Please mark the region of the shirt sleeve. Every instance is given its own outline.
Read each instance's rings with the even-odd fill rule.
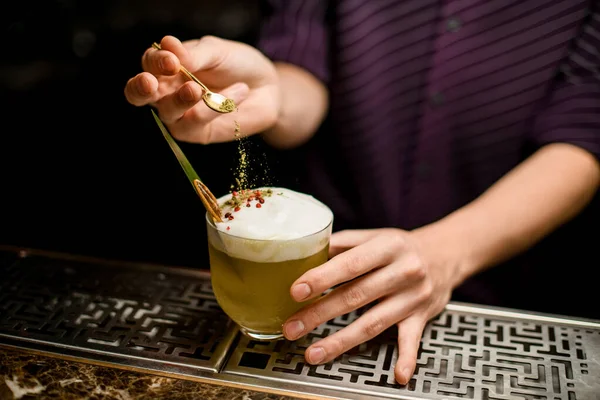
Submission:
[[[326,20],[327,7],[329,2],[325,0],[266,0],[267,16],[261,27],[257,48],[273,61],[285,62],[296,65],[305,69],[324,82],[328,82],[329,78],[328,53],[329,43],[329,35]]]
[[[548,101],[543,109],[537,116],[533,130],[533,140],[536,147],[558,142],[569,143],[585,149],[594,154],[600,161],[600,12],[599,1],[594,1],[595,9],[589,15],[565,60],[560,67],[558,80],[549,94]]]

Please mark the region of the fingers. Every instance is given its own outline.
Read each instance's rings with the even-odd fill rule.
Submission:
[[[165,96],[157,102],[157,107],[159,111],[159,116],[164,123],[168,125],[174,124],[182,118],[186,112],[190,110],[199,103],[202,99],[203,91],[201,87],[194,82],[187,82],[174,92]],[[204,112],[206,123],[210,120],[210,113]],[[174,132],[179,129],[176,126],[171,129],[173,135],[177,136],[181,135]],[[198,107],[198,113],[205,111],[202,107]]]
[[[388,267],[373,272],[357,280],[348,283],[336,289],[316,302],[306,307],[294,315],[283,327],[286,338],[290,340],[294,340],[306,334],[323,323],[337,316],[353,311],[395,291],[399,291],[402,284],[402,275],[394,273],[393,269]]]
[[[325,363],[331,360],[357,346],[377,336],[393,325],[409,316],[414,307],[413,300],[408,295],[403,295],[387,298],[373,307],[355,321],[346,327],[327,337],[313,344],[306,350],[305,357],[308,362],[312,364],[316,364]]]
[[[227,56],[229,47],[226,40],[211,36],[205,36],[198,40],[188,41],[185,45],[176,38],[172,36],[165,36],[161,41],[161,46],[162,50],[172,53],[179,62],[191,71],[198,71],[214,69],[221,65],[224,60]]]
[[[157,50],[153,48],[148,48],[142,57],[142,66],[145,71],[130,79],[127,83],[124,92],[129,103],[138,106],[143,106],[157,102],[162,97],[159,91],[159,83],[158,79],[164,76],[169,77],[174,77],[179,73],[180,67],[180,63],[178,57],[174,54],[165,50]],[[172,93],[175,89],[184,79],[180,79],[171,83],[171,90],[166,91]],[[165,89],[161,90],[165,93]],[[166,86],[166,83],[161,84]]]
[[[150,94],[155,95],[156,88],[154,83],[158,78],[165,77],[174,78],[169,81],[172,94],[178,86],[188,78],[179,75],[182,65],[186,65],[194,72],[213,68],[219,64],[227,52],[227,46],[219,46],[220,39],[210,37],[201,39],[193,42],[195,51],[194,56],[190,55],[187,49],[176,37],[166,36],[161,41],[161,51],[151,47],[146,50],[142,57],[142,67],[147,74],[139,74],[127,83],[126,96],[131,103],[137,105],[145,105],[157,100],[156,98],[148,99]]]
[[[369,240],[378,234],[380,234],[380,231],[372,229],[373,230],[345,230],[334,233],[330,238],[329,257],[333,258],[333,257],[361,244]]]
[[[338,284],[349,281],[370,271],[376,268],[389,264],[392,260],[396,252],[400,251],[399,247],[393,246],[388,235],[375,236],[370,240],[361,245],[339,254],[324,264],[305,273],[299,279],[295,281],[290,290],[291,297],[298,302],[318,296],[326,290]]]
[[[190,58],[189,54],[182,42],[174,36],[166,35],[168,36],[163,37],[160,43],[162,50],[167,53],[172,53],[176,58],[172,61],[176,61],[184,65],[188,65]],[[178,73],[180,66],[174,71]]]
[[[158,81],[151,73],[143,72],[128,80],[124,90],[125,96],[128,102],[136,106],[143,106],[151,103],[159,99],[158,90]]]
[[[220,114],[209,108],[202,99],[202,90],[195,82],[188,82],[173,94],[164,97],[158,104],[159,115],[163,121],[168,124],[171,134],[179,140],[189,142],[204,144],[218,142],[231,141],[235,139],[234,133],[235,127],[234,121],[238,119],[240,115],[236,112],[228,114]],[[236,83],[220,92],[225,96],[231,99],[238,105],[242,105],[249,92],[248,85],[241,83]]]
[[[399,323],[398,324],[398,360],[396,364],[394,374],[398,383],[405,385],[409,382],[415,370],[420,342],[426,322],[423,318],[415,314]]]
[[[403,385],[408,384],[415,370],[420,342],[426,322],[420,314],[409,315],[411,307],[405,307],[400,311],[397,306],[391,306],[391,301],[381,303],[362,316],[350,325],[328,337],[319,341],[307,348],[305,355],[306,361],[311,364],[319,364],[326,363],[347,352],[353,348],[377,336],[394,324],[394,320],[403,320],[398,323],[398,358],[394,372],[396,381]]]
[[[222,115],[209,108],[204,102],[202,97],[204,93],[201,87],[194,82],[191,81],[184,84],[174,92],[163,97],[158,103],[161,120],[166,123],[171,124],[179,121],[187,112],[187,116],[194,124],[199,122],[207,124],[214,119]],[[237,83],[219,92],[226,97],[231,99],[237,104],[241,104],[245,99],[248,94],[249,90],[248,86],[243,83]],[[188,136],[184,123],[182,127],[174,126],[172,130],[177,131],[176,135],[183,137]]]
[[[410,253],[402,256],[396,262],[371,272],[362,277],[337,288],[317,301],[305,307],[290,318],[284,325],[284,335],[290,340],[294,340],[308,333],[318,326],[337,316],[346,314],[393,293],[394,298],[401,296],[409,296],[411,304],[420,304],[429,298],[430,292],[423,289],[430,286],[423,285],[426,273],[419,259]]]
[[[151,47],[146,50],[142,57],[142,68],[146,71],[156,76],[163,75],[172,76],[178,74],[181,68],[180,58],[174,53],[164,48],[164,47],[160,50]]]
[[[152,47],[147,49],[142,58],[142,66],[144,70],[155,75],[174,75],[179,73],[182,65],[191,70],[196,71],[204,69],[209,69],[217,65],[223,57],[224,53],[222,46],[217,46],[219,39],[215,38],[203,38],[193,42],[196,50],[193,58],[189,53],[183,43],[173,36],[166,36],[160,41],[161,51]]]

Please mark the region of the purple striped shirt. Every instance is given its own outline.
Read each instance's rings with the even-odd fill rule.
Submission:
[[[263,26],[258,47],[273,60],[293,63],[305,68],[328,85],[331,96],[330,114],[322,129],[306,148],[306,189],[331,206],[336,216],[336,229],[392,226],[410,229],[435,221],[474,199],[535,150],[548,143],[563,142],[575,144],[600,157],[600,0],[270,0],[271,11]],[[528,256],[513,260],[517,273],[538,282],[539,266],[557,255],[544,251],[545,257],[537,257],[534,249]],[[464,297],[469,300],[515,306],[490,289],[487,296]],[[464,293],[480,293],[485,281],[475,289],[465,286]],[[540,305],[520,303],[515,305],[542,309]],[[591,264],[600,267],[597,256]]]

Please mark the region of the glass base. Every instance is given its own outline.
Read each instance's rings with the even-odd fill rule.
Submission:
[[[243,327],[240,327],[240,332],[251,339],[261,341],[276,341],[285,339],[283,332],[276,332],[270,333],[266,332],[258,332],[249,330]]]

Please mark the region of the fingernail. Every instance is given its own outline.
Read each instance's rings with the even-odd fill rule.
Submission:
[[[194,102],[196,100],[195,97],[193,90],[188,86],[190,85],[186,85],[179,90],[179,95],[182,101],[186,103]]]
[[[292,297],[297,301],[301,301],[309,297],[311,293],[311,290],[308,284],[303,283],[293,286],[291,290]]]
[[[150,94],[147,83],[145,78],[141,77],[140,77],[136,82],[138,90],[141,95],[145,96]]]
[[[160,59],[159,64],[160,68],[165,72],[172,72],[175,68],[175,64],[171,58],[169,57],[164,57]]]
[[[300,336],[303,332],[305,328],[303,322],[298,320],[294,320],[286,324],[284,329],[286,334],[285,336],[289,339],[293,340]]]
[[[230,96],[236,97],[240,95],[246,91],[246,85],[242,83],[237,83],[230,87]]]
[[[310,363],[315,364],[321,363],[325,358],[325,353],[324,349],[320,347],[317,347],[310,350],[307,358],[308,358]]]

